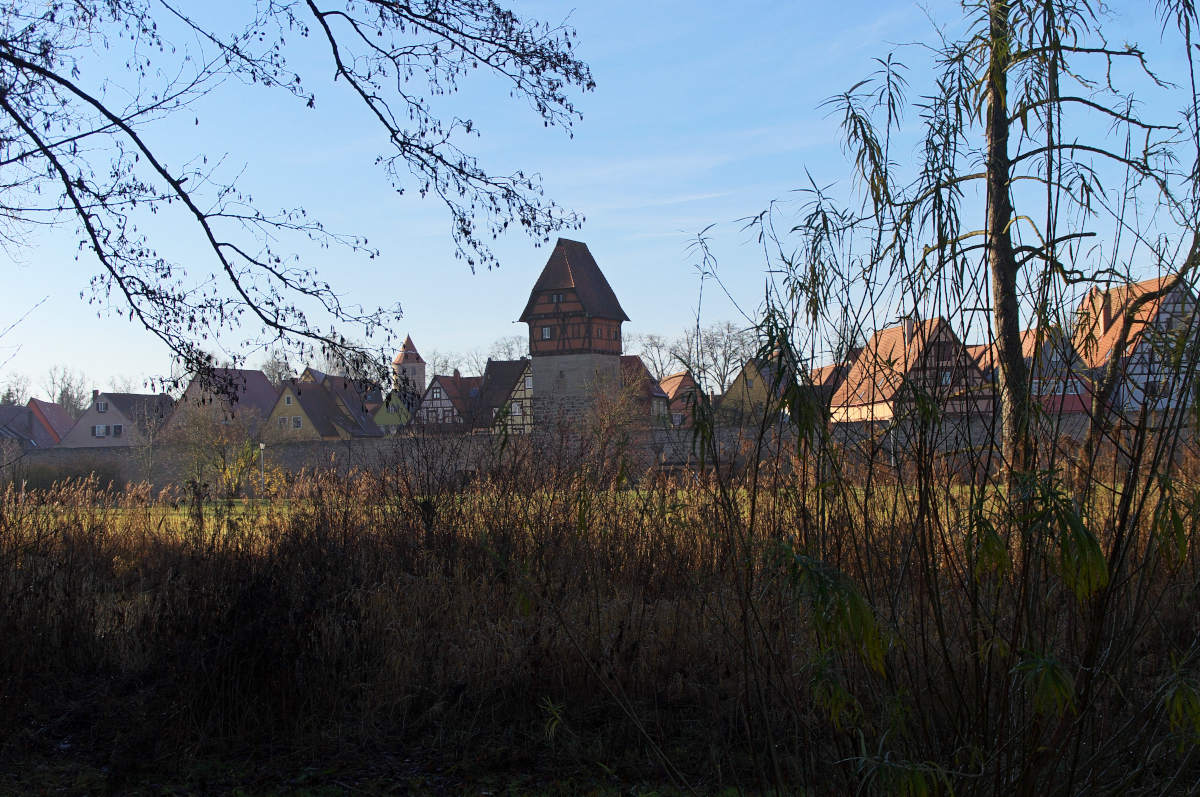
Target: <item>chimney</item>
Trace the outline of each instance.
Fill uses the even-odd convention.
[[[1100,314],[1100,334],[1104,334],[1108,330],[1112,323],[1112,306],[1111,295],[1109,291],[1105,291],[1102,295]]]
[[[906,348],[912,344],[915,330],[915,322],[912,316],[906,316],[902,321],[904,343]]]
[[[458,368],[454,368],[453,371],[453,378],[457,379],[462,377],[461,376],[460,371]]]
[[[93,389],[93,404],[97,401],[99,393],[99,389]]]

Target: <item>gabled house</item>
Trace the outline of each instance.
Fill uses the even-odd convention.
[[[298,378],[284,382],[270,415],[269,436],[276,441],[311,440],[345,440],[353,438],[378,438],[386,433],[374,420],[376,409],[367,399],[373,386],[350,377],[329,375],[310,366],[305,369]]]
[[[644,416],[667,426],[671,422],[668,416],[669,398],[658,382],[638,355],[622,355],[620,359],[622,382],[623,388],[629,392],[637,406],[639,415]]]
[[[1174,403],[1188,401],[1174,373],[1187,363],[1197,302],[1187,285],[1181,284],[1167,294],[1143,303],[1134,316],[1124,354],[1118,364],[1120,379],[1112,400],[1113,405],[1124,410],[1152,409],[1161,410]],[[1119,335],[1125,313],[1140,297],[1165,287],[1170,277],[1161,277],[1134,284],[1121,285],[1104,291],[1094,286],[1077,309],[1072,343],[1097,388],[1103,378]]]
[[[940,317],[924,321],[906,319],[899,325],[876,331],[852,365],[830,402],[831,418],[834,422],[890,421],[904,413],[921,394],[933,399],[945,414],[958,416],[991,412],[993,404],[990,386],[986,382],[978,365],[946,321]]]
[[[469,430],[474,428],[475,405],[480,395],[483,377],[463,377],[456,368],[452,375],[435,375],[431,380],[421,400],[415,419],[425,425],[447,430]]]
[[[766,358],[752,358],[745,363],[716,404],[716,414],[719,424],[727,426],[756,426],[763,422],[765,411],[778,412],[778,403],[792,378],[790,371],[778,357]]]
[[[1075,350],[1069,337],[1058,327],[1048,326],[1037,329],[1024,330],[1020,333],[1023,357],[1030,383],[1031,396],[1037,397],[1045,409],[1052,414],[1088,412],[1091,407],[1089,371]],[[968,352],[976,362],[986,383],[995,387],[999,382],[996,361],[996,344],[985,344],[966,347]]]
[[[664,377],[659,384],[666,396],[668,403],[668,412],[670,425],[677,428],[690,428],[692,424],[692,406],[699,388],[689,371],[681,371]]]
[[[174,416],[175,402],[166,394],[109,393],[95,390],[90,407],[61,439],[59,447],[76,448],[143,445],[154,442]]]
[[[532,369],[530,360],[523,358],[519,360],[488,360],[481,383],[478,396],[471,406],[470,412],[475,430],[494,432],[505,430],[511,434],[527,434],[532,431],[533,423]]]
[[[380,387],[376,386],[371,388],[362,394],[362,399],[375,424],[386,434],[394,435],[411,420],[412,413],[404,398],[399,392],[392,390],[385,393]],[[410,401],[414,405],[419,401],[418,397]]]
[[[34,398],[29,401],[27,406],[53,439],[55,444],[58,444],[74,425],[75,421],[63,406],[57,403],[44,401]]]
[[[348,377],[330,377],[313,369],[307,369],[300,379],[285,381],[271,415],[269,437],[275,441],[326,440],[346,440],[354,438],[381,438],[384,433],[375,423]]]

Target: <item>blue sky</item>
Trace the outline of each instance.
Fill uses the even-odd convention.
[[[920,6],[906,2],[594,2],[583,5],[545,1],[512,4],[524,16],[555,22],[567,17],[579,33],[579,54],[592,68],[598,88],[574,99],[584,115],[570,139],[559,130],[543,128],[537,116],[496,81],[473,75],[444,106],[449,112],[476,120],[482,135],[468,144],[487,169],[541,173],[547,197],[586,216],[584,229],[562,234],[587,242],[632,320],[627,332],[674,334],[693,322],[699,285],[687,246],[690,236],[710,225],[719,273],[738,305],[751,312],[760,305],[765,277],[763,253],[737,222],[805,183],[806,168],[820,184],[846,179],[847,164],[837,145],[836,124],[819,105],[874,70],[873,57],[886,55],[896,44],[929,38],[933,26]],[[201,152],[224,161],[262,208],[301,206],[332,230],[366,236],[382,253],[375,261],[345,250],[298,249],[302,265],[313,266],[351,302],[402,305],[405,316],[397,334],[411,334],[420,350],[487,348],[496,338],[525,332],[515,321],[549,252],[517,231],[495,244],[501,267],[472,274],[465,262],[455,259],[448,214],[436,200],[396,194],[373,159],[387,150],[381,132],[341,86],[333,84],[324,54],[310,42],[289,41],[287,55],[318,99],[312,111],[285,94],[229,82],[197,106],[196,113],[157,128],[151,140],[180,159]],[[76,260],[74,227],[69,224],[5,255],[6,291],[0,328],[45,298],[1,343],[21,346],[5,369],[36,376],[58,362],[81,369],[102,387],[116,374],[138,379],[169,371],[168,353],[151,335],[79,298],[96,266],[85,254]],[[163,250],[186,265],[198,252],[186,227],[162,219],[152,229]],[[1135,3],[1112,29],[1147,44],[1158,37],[1147,3]],[[734,303],[706,289],[703,321],[738,318]],[[934,13],[957,19],[956,5],[933,3]],[[900,56],[920,64],[919,51]]]

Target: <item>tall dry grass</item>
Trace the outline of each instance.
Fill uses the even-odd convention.
[[[417,744],[444,751],[500,751],[503,760],[545,760],[663,773],[684,788],[772,791],[993,794],[1151,792],[1195,787],[1200,690],[1196,685],[1195,483],[1142,480],[1121,493],[1075,495],[1050,473],[1026,479],[1017,516],[1006,490],[932,466],[852,460],[838,445],[763,435],[727,447],[728,461],[697,476],[624,478],[631,468],[576,448],[511,440],[469,479],[436,476],[426,460],[410,457],[376,473],[310,473],[273,501],[198,507],[136,487],[119,496],[79,483],[0,498],[0,739],[8,755],[69,742],[111,752],[113,766],[147,765],[210,752]]]

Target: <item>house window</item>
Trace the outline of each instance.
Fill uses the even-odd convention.
[[[527,376],[525,379],[525,388],[528,390],[532,390],[533,386],[533,380],[532,376]]]
[[[543,340],[547,340],[551,338],[551,327],[542,327],[541,330]]]
[[[292,416],[292,429],[302,429],[302,416]]]
[[[432,399],[442,399],[442,392],[440,387],[433,387],[431,394]]]
[[[746,385],[748,389],[753,389],[754,385],[754,380],[751,378],[747,378],[746,381]]]
[[[683,421],[683,417],[682,413],[674,413],[672,416],[672,424],[676,426],[682,425]]]
[[[472,397],[477,397],[479,394],[479,388],[475,387],[470,389],[469,394]]]
[[[519,402],[514,402],[511,406],[511,415],[518,417],[522,416],[522,404]]]
[[[388,404],[387,407],[387,412],[391,414],[398,414],[398,404]]]
[[[285,395],[285,405],[290,406],[291,406],[293,402],[293,398],[291,395],[287,395],[286,397]]]
[[[443,420],[447,423],[453,423],[454,419],[453,413],[447,411]]]
[[[99,401],[96,406],[98,412],[108,412],[108,402],[104,401]]]
[[[951,372],[946,371],[941,373],[941,384],[945,386],[946,385],[950,385],[951,381]]]
[[[92,432],[94,437],[105,437],[108,431],[108,427],[103,425],[97,425],[93,427]]]
[[[121,437],[123,433],[123,424],[116,424],[112,426],[112,437]]]
[[[277,424],[278,428],[282,429],[286,429],[288,425],[288,416],[279,416],[277,420]]]

